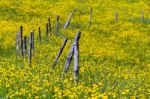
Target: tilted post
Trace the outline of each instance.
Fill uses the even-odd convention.
[[[71,62],[72,58],[74,54],[74,47],[72,47],[67,57],[67,59],[64,66],[64,72],[68,72],[69,66]]]
[[[72,16],[72,13],[70,13],[66,22],[64,26],[64,30],[65,29],[69,26]]]
[[[80,30],[79,33],[78,31],[74,40],[73,44],[68,56],[64,66],[64,71],[67,72],[69,68],[69,66],[71,62],[72,58],[74,54],[74,48],[75,42],[78,42],[81,34]]]
[[[52,66],[53,70],[58,61],[58,59],[62,53],[65,46],[67,42],[67,38],[65,38],[64,42],[61,47],[58,53]]]

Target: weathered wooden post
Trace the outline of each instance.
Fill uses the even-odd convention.
[[[64,42],[61,47],[58,53],[52,66],[53,70],[58,61],[58,59],[62,53],[65,46],[67,42],[67,38],[65,38]]]
[[[56,35],[58,35],[59,31],[59,16],[57,16],[56,19]]]
[[[72,16],[72,13],[70,13],[66,22],[64,26],[64,30],[65,29],[69,26]]]
[[[79,73],[79,67],[78,63],[79,59],[78,60],[79,55],[78,46],[75,45],[79,44],[76,42],[78,42],[80,38],[81,32],[80,31],[78,32],[77,33],[74,40],[72,47],[67,57],[67,59],[65,63],[63,73],[62,71],[61,79],[63,79],[64,75],[64,73],[67,73],[69,68],[69,66],[71,62],[72,58],[75,52],[76,56],[74,56],[75,61],[74,64],[74,76],[75,78],[74,79],[76,83],[77,76]],[[77,47],[74,47],[75,46]]]
[[[141,10],[141,23],[144,23],[144,10]]]
[[[48,23],[46,23],[46,40],[48,40]]]
[[[30,33],[29,38],[29,43],[28,56],[28,62],[29,66],[31,66],[32,60],[32,33]]]
[[[38,40],[41,44],[42,39],[41,34],[41,28],[39,26],[38,31]]]
[[[93,12],[93,10],[94,9],[90,8],[90,27],[92,24],[92,18],[93,14],[92,16]]]
[[[18,56],[19,52],[20,45],[19,44],[19,33],[16,33],[16,56]]]
[[[51,22],[49,17],[48,20],[49,32],[51,32]]]
[[[64,71],[67,72],[69,68],[69,66],[71,62],[72,58],[74,54],[74,48],[75,42],[78,42],[81,34],[80,30],[79,33],[78,31],[74,40],[73,45],[70,51],[65,64],[64,67]]]
[[[118,22],[119,18],[119,15],[117,11],[115,11],[115,22]]]
[[[64,67],[64,72],[67,72],[69,68],[69,66],[71,62],[72,58],[74,54],[74,48],[73,45],[69,53],[66,61]]]
[[[20,54],[22,58],[23,55],[23,26],[20,26]]]
[[[23,51],[25,56],[27,52],[27,41],[26,43],[27,39],[25,35],[24,37],[23,46]]]
[[[35,50],[34,49],[34,29],[31,33],[31,40],[32,44],[31,42],[32,46],[31,44],[31,49]]]
[[[77,77],[79,74],[79,43],[80,35],[77,41],[74,41],[74,82],[77,82]]]

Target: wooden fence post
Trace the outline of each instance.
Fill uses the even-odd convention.
[[[115,22],[118,22],[119,18],[119,15],[117,11],[115,11]]]
[[[38,40],[41,44],[42,39],[41,34],[41,28],[39,26],[38,31]]]
[[[69,26],[72,16],[72,13],[70,13],[66,22],[64,26],[64,30],[65,29]]]
[[[16,33],[16,56],[18,56],[19,52],[20,45],[19,44],[19,33]]]
[[[34,49],[34,29],[31,33],[31,40],[32,44],[31,42],[32,46],[31,44],[31,49],[35,50]]]
[[[141,23],[144,23],[144,10],[142,10],[141,13]]]
[[[51,22],[49,17],[48,20],[49,32],[51,32]]]
[[[94,9],[90,8],[90,27],[92,24],[92,18],[93,14],[92,16],[93,12],[93,10]]]
[[[29,38],[29,43],[28,56],[28,62],[29,66],[31,66],[32,60],[32,33],[30,33]]]
[[[46,23],[46,40],[48,40],[48,23]]]
[[[61,47],[58,53],[52,66],[53,70],[58,61],[58,59],[63,51],[64,48],[67,42],[67,38],[65,38],[64,42]]]
[[[71,64],[72,57],[74,54],[74,48],[75,42],[78,42],[81,34],[80,30],[78,33],[77,31],[77,33],[74,40],[72,47],[67,58],[66,62],[64,66],[64,71],[67,72],[69,68],[70,62]]]
[[[56,19],[56,35],[58,35],[59,31],[59,16],[57,16]]]
[[[76,41],[74,41],[74,82],[77,82],[77,77],[79,74],[79,42],[77,42],[79,41],[80,37],[79,38],[78,41]]]
[[[23,26],[20,26],[20,54],[22,58],[23,54],[23,36],[22,38],[23,34]]]
[[[25,35],[24,37],[23,48],[24,55],[26,55],[27,51],[27,41],[26,43],[27,39]]]

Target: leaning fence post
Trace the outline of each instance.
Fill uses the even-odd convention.
[[[20,26],[20,55],[23,56],[23,36],[22,38],[23,34],[23,26]]]
[[[28,62],[29,66],[31,66],[32,58],[32,33],[30,33],[29,38],[29,43],[28,56]]]
[[[48,20],[49,32],[51,32],[51,22],[49,17]]]
[[[59,31],[59,16],[57,16],[56,19],[56,35],[58,35]]]
[[[25,35],[24,37],[23,45],[23,49],[24,55],[26,55],[27,45],[27,41],[26,43],[27,39]]]
[[[90,27],[92,24],[92,18],[93,10],[94,9],[90,8]]]
[[[141,13],[141,23],[145,22],[144,21],[144,10],[142,10]]]
[[[65,29],[69,26],[72,16],[72,13],[70,13],[66,22],[64,26],[64,30]]]
[[[118,22],[119,16],[118,12],[116,10],[115,12],[115,22]]]
[[[19,52],[19,47],[20,49],[19,42],[19,33],[16,33],[16,56],[18,56]]]
[[[46,40],[48,40],[48,23],[46,23]]]
[[[61,47],[59,51],[53,64],[52,66],[53,70],[58,61],[58,59],[63,51],[64,48],[67,42],[67,38],[65,38],[64,42]]]
[[[38,31],[38,40],[40,43],[42,39],[41,36],[41,28],[39,26]]]
[[[73,45],[70,51],[64,66],[64,71],[67,72],[69,68],[70,62],[71,64],[72,57],[74,54],[74,45],[75,41],[78,41],[80,37],[81,32],[79,31],[76,35],[76,36],[74,40]]]

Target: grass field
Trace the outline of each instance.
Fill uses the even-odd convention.
[[[18,98],[22,99],[31,98],[36,99],[43,98],[52,99],[50,98],[81,99],[119,99],[150,99],[150,0],[0,0],[0,98],[5,99]],[[18,32],[21,25],[23,26],[23,35],[28,36],[31,31],[35,30],[35,49],[33,53],[32,66],[28,66],[28,61],[27,56],[24,58],[16,58],[16,33]],[[74,83],[73,78],[73,61],[71,64],[68,72],[64,79],[60,77],[74,38],[79,29],[81,31],[80,46],[80,53],[79,64],[80,68],[79,72],[78,83]],[[56,16],[60,15],[60,25],[59,34],[68,38],[67,44],[54,70],[51,67],[59,49],[64,40],[61,36],[54,35],[56,30]],[[52,31],[49,36],[49,40],[45,42],[45,27],[48,17],[51,17]],[[63,28],[69,13],[74,13],[69,27],[65,30]],[[38,27],[41,26],[42,34],[42,43],[39,45],[38,38]],[[90,16],[90,8],[93,8],[92,26],[89,26]],[[114,14],[116,10],[119,15],[118,23],[114,21]],[[144,22],[141,23],[141,11],[144,10]]]

